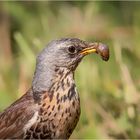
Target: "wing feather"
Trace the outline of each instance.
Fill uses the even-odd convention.
[[[31,90],[29,90],[26,94],[19,99],[3,112],[0,115],[0,139],[11,138],[22,138],[22,137],[24,133],[23,129],[24,127],[33,116],[34,114],[37,110],[37,106],[35,106],[33,98],[33,95]]]

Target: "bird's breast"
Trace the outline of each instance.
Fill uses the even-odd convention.
[[[41,100],[39,104],[40,111],[39,112],[39,117],[37,123],[32,127],[31,128],[33,131],[32,138],[54,138],[58,139],[59,138],[64,139],[69,138],[73,131],[79,119],[80,113],[80,101],[79,96],[77,92],[76,87],[73,81],[66,78],[64,80],[62,79],[63,80],[59,83],[54,83],[50,90],[42,95]]]
[[[43,123],[47,129],[47,130],[51,132],[53,138],[67,138],[70,136],[74,129],[79,119],[80,113],[80,103],[79,96],[76,90],[75,85],[76,84],[72,84],[70,87],[64,90],[61,89],[56,92],[58,93],[54,93],[53,97],[45,96],[44,94],[44,100],[41,105],[40,109],[41,117],[41,123]]]

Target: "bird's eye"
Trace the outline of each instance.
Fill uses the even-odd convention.
[[[73,54],[77,52],[76,48],[74,47],[76,46],[70,46],[68,49],[69,53]]]

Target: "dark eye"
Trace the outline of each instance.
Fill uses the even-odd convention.
[[[74,46],[70,46],[68,49],[69,53],[73,54],[77,52],[76,47]]]

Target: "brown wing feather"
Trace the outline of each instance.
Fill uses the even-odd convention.
[[[32,117],[37,109],[37,108],[34,103],[32,92],[30,89],[26,94],[19,99],[3,112],[0,115],[0,139],[9,138],[22,138],[23,134],[23,129],[25,125]]]

